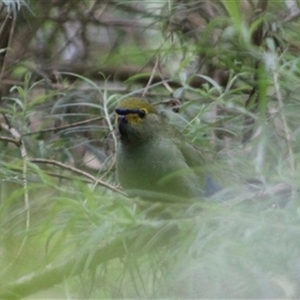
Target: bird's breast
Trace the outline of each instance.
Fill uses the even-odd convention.
[[[125,190],[137,190],[150,191],[178,196],[196,197],[200,195],[199,180],[193,171],[187,165],[182,155],[176,146],[166,140],[156,140],[155,143],[133,148],[127,148],[121,145],[118,152],[117,163],[117,168],[119,180]]]

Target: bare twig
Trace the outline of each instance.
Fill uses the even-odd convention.
[[[300,11],[298,10],[288,15],[283,19],[283,23],[287,23],[293,21],[298,18],[300,17]]]
[[[6,58],[7,56],[6,54],[12,43],[12,38],[14,33],[16,20],[13,18],[13,14],[12,12],[8,14],[7,15],[1,27],[1,48],[6,48],[6,49],[2,63],[0,76],[0,80],[2,80],[4,76],[5,70],[6,72],[6,67],[8,63]],[[6,45],[3,45],[3,43],[6,43]],[[8,36],[8,32],[9,30],[9,34]]]
[[[44,173],[49,176],[54,177],[71,181],[78,180],[85,183],[95,183],[92,180],[81,176],[75,176],[77,177],[65,175],[58,173],[45,170],[43,170]],[[21,170],[21,169],[16,167],[12,167],[9,169],[15,172],[20,172]],[[29,169],[28,172],[31,173],[29,172],[36,174],[35,169]]]
[[[28,161],[26,148],[20,134],[15,129],[4,123],[0,123],[1,128],[9,132],[14,138],[4,137],[6,136],[0,136],[0,140],[8,142],[13,143],[19,147],[20,147],[21,155],[24,162],[23,167],[24,193],[25,192],[24,196],[26,209],[28,214],[27,217],[27,223],[26,227],[29,226],[29,202],[27,181],[26,176],[27,178],[27,161]],[[86,172],[76,168],[69,166],[58,161],[45,159],[30,159],[29,161],[33,163],[40,163],[54,165],[70,171],[85,177],[88,178],[88,182],[95,183],[96,185],[100,185],[110,189],[115,192],[125,195],[120,189],[101,180]],[[100,119],[103,117],[97,117],[97,118],[75,123],[69,125],[41,130],[37,132],[32,132],[28,134],[32,134],[44,132],[51,131],[59,129],[64,129],[77,126],[95,121]]]
[[[98,117],[94,118],[78,122],[62,126],[58,127],[53,127],[45,129],[43,129],[22,134],[22,136],[26,136],[31,135],[44,133],[53,131],[57,131],[62,130],[79,126],[87,124],[103,119],[103,117]]]
[[[22,169],[23,186],[24,194],[24,204],[26,215],[26,231],[28,231],[30,226],[30,204],[29,200],[28,183],[27,176],[28,168],[27,170],[28,161],[28,157],[26,147],[24,142],[21,138],[21,136],[19,132],[14,128],[9,125],[7,118],[3,114],[5,121],[6,119],[6,123],[7,124],[3,123],[0,124],[1,128],[9,132],[13,138],[13,139],[8,140],[11,142],[16,144],[20,149],[21,156],[23,164]],[[16,257],[20,257],[19,256],[23,250],[27,240],[28,236],[25,236],[20,246]],[[12,260],[9,265],[15,264],[16,260],[16,259]]]
[[[151,72],[151,75],[143,92],[142,97],[146,97],[145,96],[148,90],[151,85],[156,71],[158,67],[159,59],[159,58],[157,55],[155,62],[155,64]]]
[[[21,157],[23,161],[23,169],[22,173],[23,179],[24,199],[26,215],[26,230],[29,230],[30,222],[30,207],[28,190],[27,171],[27,167],[28,157],[26,147],[24,142],[21,138],[21,134],[14,128],[9,125],[10,124],[1,123],[1,128],[9,132],[13,138],[14,139],[9,139],[9,141],[16,144],[20,149]]]
[[[83,176],[89,178],[92,182],[96,182],[95,183],[105,187],[115,192],[125,195],[123,192],[116,187],[105,182],[101,180],[86,172],[76,168],[69,166],[58,161],[46,159],[30,159],[30,162],[35,163],[40,163],[45,164],[54,165],[72,172]]]
[[[284,17],[283,22],[286,23],[287,23],[294,20],[300,16],[300,10],[298,6],[298,4],[296,0],[287,0],[289,1],[285,1],[285,4],[288,9],[289,13],[288,15]]]
[[[19,147],[20,145],[20,141],[15,139],[16,138],[12,138],[4,136],[0,136],[0,140],[5,141],[10,143],[14,143],[15,145]]]
[[[21,143],[20,147],[21,155],[21,156],[23,160],[23,181],[24,195],[24,199],[26,215],[26,229],[29,230],[30,222],[30,207],[28,189],[27,170],[28,170],[27,167],[28,157],[27,152],[24,141],[21,139],[20,138]],[[19,138],[20,136],[20,134],[18,132]]]
[[[117,148],[117,144],[118,144],[116,135],[115,133],[113,124],[111,122],[108,108],[107,104],[107,91],[105,88],[104,92],[103,103],[103,109],[105,116],[105,118],[109,128],[109,130],[112,135],[114,143],[114,151],[116,154]],[[105,173],[102,175],[100,179],[101,179],[112,170],[116,162],[116,157],[114,154],[112,162]]]
[[[76,22],[80,21],[81,22],[99,25],[107,27],[127,27],[132,28],[130,27],[146,29],[148,25],[138,21],[131,19],[124,19],[109,17],[103,17],[100,19],[97,17],[93,17],[89,16],[89,18],[80,16],[80,15],[73,16],[63,14],[63,20],[61,16],[55,17],[57,16],[49,16],[48,15],[47,20],[55,22],[56,23],[69,21],[67,22]]]

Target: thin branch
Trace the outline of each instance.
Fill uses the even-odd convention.
[[[20,141],[15,139],[16,138],[12,138],[4,136],[0,136],[0,140],[5,141],[10,143],[14,143],[15,145],[19,147],[20,145]]]
[[[287,23],[292,21],[296,21],[294,20],[300,17],[300,11],[298,10],[290,14],[283,19],[283,23]]]
[[[116,154],[117,148],[117,144],[118,144],[116,135],[115,133],[113,124],[111,122],[108,108],[107,104],[107,91],[105,88],[104,92],[103,103],[103,108],[105,116],[106,121],[109,127],[109,130],[112,135],[114,143],[114,150]],[[112,162],[106,172],[102,175],[100,179],[101,179],[108,173],[112,170],[116,162],[116,157],[114,154]]]
[[[58,127],[51,127],[51,128],[34,131],[27,133],[22,134],[22,136],[26,136],[31,135],[44,133],[52,131],[57,131],[61,130],[75,127],[87,124],[103,119],[103,117],[97,117],[87,120],[81,121],[67,125],[62,126]]]
[[[74,16],[68,15],[64,15],[63,18],[59,16],[58,17],[54,16],[48,16],[46,20],[51,21],[56,23],[63,22],[81,22],[99,25],[106,27],[120,27],[125,28],[123,27],[136,28],[147,29],[148,25],[138,21],[131,19],[121,19],[109,17],[103,17],[100,19],[96,17],[86,17],[78,15]]]
[[[21,155],[23,162],[23,173],[22,171],[23,178],[24,198],[25,207],[26,215],[26,229],[29,230],[30,222],[30,207],[29,198],[28,187],[27,172],[28,170],[27,165],[28,159],[27,150],[24,142],[21,138],[21,143],[20,147]],[[19,136],[20,138],[20,134],[18,132]]]
[[[27,171],[27,167],[28,157],[26,147],[24,142],[21,138],[21,134],[14,128],[9,125],[10,124],[1,123],[0,125],[2,129],[3,129],[9,132],[13,138],[14,139],[10,139],[10,142],[12,142],[16,144],[20,149],[21,156],[23,163],[23,168],[22,175],[23,179],[24,199],[26,215],[26,230],[29,230],[30,224],[30,207],[28,189]],[[8,120],[5,117],[6,121]]]
[[[72,172],[76,174],[78,174],[88,178],[93,182],[94,182],[111,190],[120,194],[125,195],[125,193],[120,190],[116,187],[105,182],[101,180],[86,172],[76,168],[69,166],[58,161],[45,159],[30,159],[30,162],[35,163],[40,163],[45,164],[54,165]]]
[[[284,17],[283,22],[283,23],[287,23],[293,21],[300,16],[300,10],[298,6],[298,4],[296,0],[287,0],[289,1],[285,1],[285,4],[288,9],[289,13],[289,14]]]
[[[0,79],[1,80],[3,79],[5,71],[6,71],[6,67],[8,63],[7,58],[7,54],[8,50],[11,46],[13,41],[13,36],[15,29],[16,20],[17,19],[13,18],[13,14],[12,12],[8,14],[7,15],[3,24],[2,23],[1,32],[1,36],[2,40],[1,42],[1,46],[6,48],[1,68]],[[2,45],[3,41],[5,41],[6,43],[6,38],[2,36],[5,35],[6,37],[8,29],[9,31],[9,35],[7,41],[7,45]],[[10,27],[10,28],[7,27],[11,26]]]
[[[21,136],[14,128],[10,128],[8,124],[1,123],[0,126],[3,129],[10,132],[13,138],[6,137],[0,136],[0,140],[13,143],[20,147],[22,157],[24,162],[23,167],[23,173],[24,187],[25,195],[24,195],[26,210],[28,207],[28,214],[29,212],[29,204],[28,189],[26,177],[27,171],[27,152],[24,144],[21,138]],[[95,183],[96,185],[100,185],[105,187],[113,191],[123,195],[127,195],[116,187],[107,183],[107,182],[101,180],[86,172],[76,168],[69,166],[58,161],[45,159],[30,159],[29,161],[33,163],[40,163],[54,165],[67,170],[85,177],[89,179],[89,182]],[[103,117],[98,117],[93,119],[75,123],[68,125],[60,127],[61,128],[68,128],[73,127],[101,119]],[[52,128],[51,129],[47,129],[44,131],[56,130],[59,128]],[[29,221],[29,217],[27,215],[27,226]],[[38,132],[45,132],[42,130]]]
[[[142,97],[146,97],[145,96],[149,88],[152,83],[153,79],[155,75],[156,69],[157,71],[159,61],[159,57],[157,55],[155,62],[155,64],[153,68],[149,79],[145,88],[143,92]]]
[[[51,176],[52,177],[63,179],[71,181],[78,180],[85,183],[93,183],[95,182],[91,180],[81,176],[75,176],[77,177],[71,176],[69,176],[61,174],[58,173],[45,170],[42,171],[47,175]],[[11,167],[10,170],[15,172],[19,172],[22,170],[19,168],[15,167]],[[34,174],[38,174],[35,171],[35,169],[29,169],[28,171]]]
[[[102,80],[104,75],[105,78],[110,78],[115,81],[117,80],[123,82],[136,75],[141,73],[141,66],[118,65],[116,66],[104,66],[98,67],[94,65],[82,64],[76,64],[74,63],[70,65],[66,64],[53,65],[41,68],[31,68],[27,65],[22,65],[37,76],[36,80],[45,79],[46,77],[50,80],[56,80],[54,74],[58,72],[62,78],[68,78],[70,83],[76,81],[78,77],[70,75],[70,73],[79,74],[94,80]],[[167,82],[168,80],[168,85],[174,88],[182,87],[181,83],[172,79],[167,79],[171,77],[168,71],[160,68],[159,70],[162,75],[156,73],[153,78],[152,83]],[[189,83],[189,86],[197,88],[208,81],[198,76],[194,76]],[[146,85],[150,78],[146,76],[139,76],[133,81],[145,85]],[[128,90],[126,89],[112,87],[107,90],[125,92]],[[49,84],[49,87],[54,88],[65,88],[65,85],[53,84]],[[6,80],[2,84],[9,85],[15,85],[15,81]],[[153,68],[145,67],[143,71],[150,74],[152,73]],[[10,62],[16,65],[16,61],[12,61]],[[16,83],[22,85],[21,81]],[[163,82],[162,77],[166,79]],[[63,71],[63,75],[59,73]]]
[[[21,156],[23,164],[22,169],[23,188],[24,192],[24,204],[26,215],[26,231],[29,231],[30,225],[30,204],[29,199],[28,182],[27,178],[28,168],[27,169],[28,162],[27,164],[28,160],[27,150],[24,142],[21,138],[21,135],[15,128],[11,127],[5,115],[3,114],[4,120],[5,118],[6,124],[1,122],[0,126],[2,130],[3,129],[9,132],[13,138],[13,139],[10,140],[11,143],[14,139],[14,142],[20,149]],[[19,256],[23,250],[25,245],[28,238],[28,236],[25,236],[22,241],[17,254],[16,257],[20,257]],[[14,259],[14,260],[10,262],[11,265],[15,262],[17,258]]]

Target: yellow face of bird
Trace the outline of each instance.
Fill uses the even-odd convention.
[[[149,113],[151,113],[158,114],[157,110],[149,103],[144,100],[137,98],[130,98],[123,100],[120,102],[115,110],[117,117],[118,123],[122,119],[126,120],[129,124],[134,126],[135,125],[141,123],[146,117]]]

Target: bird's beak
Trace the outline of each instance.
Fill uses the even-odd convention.
[[[117,115],[117,119],[118,129],[121,135],[124,135],[126,133],[126,129],[128,122],[125,115]]]
[[[118,125],[122,123],[127,123],[126,116],[124,115],[117,115],[117,121]]]

